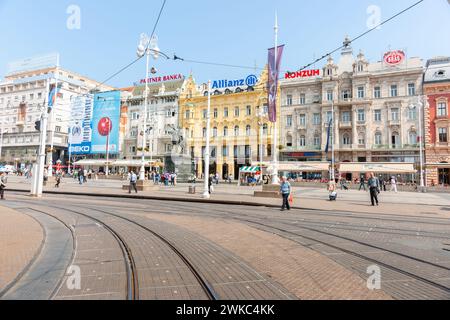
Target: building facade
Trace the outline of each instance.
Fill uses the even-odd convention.
[[[225,178],[232,174],[234,178],[238,178],[240,167],[249,166],[259,161],[261,152],[263,161],[270,161],[274,149],[272,140],[273,124],[269,122],[267,115],[268,111],[267,102],[268,96],[267,89],[268,71],[263,71],[257,83],[254,76],[250,76],[243,80],[232,81],[222,80],[213,82],[211,101],[211,118],[210,149],[211,159],[210,174],[218,173],[220,177]],[[198,178],[204,174],[204,157],[206,145],[207,109],[208,99],[207,84],[197,86],[193,77],[190,76],[183,87],[180,98],[180,127],[184,130],[189,152],[192,162],[192,168]]]
[[[56,76],[61,88],[57,97],[56,102],[49,117],[47,131],[47,152],[53,152],[53,165],[58,159],[64,162],[68,161],[68,131],[70,115],[70,101],[75,96],[89,93],[92,89],[105,90],[112,89],[106,86],[99,86],[100,83],[58,66],[58,55],[50,55],[16,62],[10,64],[10,70],[0,85],[0,127],[2,131],[0,139],[1,152],[0,157],[0,163],[15,165],[18,170],[36,161],[38,150],[40,133],[35,128],[35,123],[40,120],[42,112],[48,110],[45,105],[48,101],[48,83],[54,84]],[[54,149],[49,149],[52,144]]]
[[[418,143],[419,125],[418,105],[422,87],[423,69],[422,60],[418,58],[407,59],[403,52],[391,52],[386,55],[383,61],[370,63],[361,51],[356,58],[347,38],[339,60],[336,64],[330,56],[322,70],[312,70],[287,74],[281,84],[282,106],[282,125],[281,144],[285,147],[281,154],[281,159],[287,161],[317,161],[331,159],[330,153],[325,153],[334,106],[334,130],[330,136],[334,136],[334,146],[337,162],[419,162],[419,147]]]
[[[425,115],[425,133],[426,151],[427,185],[431,186],[439,184],[446,185],[450,185],[450,142],[449,138],[450,126],[450,116],[449,112],[450,94],[450,57],[438,57],[428,61],[426,67],[427,67],[424,78],[424,93],[427,97],[427,101]]]
[[[173,146],[172,138],[173,132],[179,129],[179,125],[178,121],[179,117],[179,97],[184,81],[184,76],[180,75],[165,77],[156,77],[154,82],[149,80],[149,84],[147,116],[147,137],[145,155],[145,159],[150,159],[159,160],[165,164],[166,170],[175,171],[174,166],[170,159]],[[122,111],[127,116],[122,116],[125,134],[122,143],[121,154],[121,158],[127,160],[138,160],[142,158],[142,153],[144,122],[143,124],[145,105],[145,83],[134,87],[122,89]]]

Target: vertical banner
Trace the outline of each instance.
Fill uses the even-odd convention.
[[[277,104],[278,82],[278,78],[280,70],[281,62],[284,49],[284,45],[277,47],[277,60],[275,64],[275,48],[269,49],[268,58],[269,71],[268,88],[269,113],[269,120],[274,124],[277,120]]]
[[[77,96],[72,99],[71,104],[71,117],[69,127],[69,141],[70,153],[75,154],[89,154],[91,150],[92,130],[91,126],[93,111],[93,100],[94,98],[91,94],[86,96]]]
[[[96,154],[106,153],[107,149],[110,154],[115,154],[119,153],[119,140],[121,105],[120,97],[121,99],[120,91],[107,92],[99,93],[94,96],[94,109],[92,123],[92,134],[91,153]]]
[[[327,142],[325,150],[325,153],[328,154],[330,146],[330,140],[332,136],[332,128],[333,124],[333,120],[332,118],[329,122],[327,133]]]
[[[49,91],[48,104],[49,107],[53,107],[57,96],[60,97],[60,93],[59,93],[62,87],[62,84],[58,84],[58,86],[56,89],[56,84],[51,84],[50,87]]]

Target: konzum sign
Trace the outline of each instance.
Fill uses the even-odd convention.
[[[404,61],[406,56],[404,52],[400,50],[396,50],[398,51],[393,51],[387,52],[384,56],[384,62],[389,65],[397,65],[403,62]]]
[[[320,70],[318,69],[316,70],[306,70],[294,72],[287,72],[285,75],[285,79],[308,78],[307,77],[321,76],[320,75]]]

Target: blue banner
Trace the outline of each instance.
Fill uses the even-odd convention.
[[[91,124],[92,131],[91,154],[105,154],[107,151],[111,154],[119,154],[119,139],[120,117],[120,91],[109,91],[111,92],[106,92],[95,94],[94,99],[93,116]]]

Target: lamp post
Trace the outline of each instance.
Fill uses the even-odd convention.
[[[210,125],[211,107],[211,81],[208,81],[208,92],[207,113],[207,117],[206,138],[205,159],[204,178],[204,191],[203,198],[208,199],[210,198],[209,187],[209,177],[210,155],[210,129],[211,123]]]
[[[3,137],[4,133],[8,133],[7,129],[5,132],[4,127],[4,123],[2,120],[2,125],[0,131],[1,129],[0,138],[0,160],[1,162],[2,155],[3,139]]]
[[[143,33],[141,36],[140,43],[137,50],[137,55],[140,59],[146,54],[146,64],[145,87],[144,110],[143,125],[142,150],[141,165],[139,177],[140,181],[145,181],[145,152],[147,145],[147,123],[148,101],[149,89],[148,85],[148,81],[150,61],[150,56],[157,60],[159,56],[159,49],[157,45],[157,38],[155,35],[151,40],[147,34]],[[153,157],[153,148],[150,148],[151,159]]]
[[[264,149],[263,141],[264,131],[264,121],[263,121],[266,116],[266,114],[264,111],[264,107],[262,106],[261,105],[260,110],[258,115],[260,119],[259,123],[260,129],[260,136],[259,149],[260,167],[261,172],[262,170],[263,165]]]
[[[418,106],[419,108],[419,128],[420,150],[420,192],[426,192],[426,190],[424,178],[424,141],[423,134],[424,128],[423,130],[424,121],[423,117],[424,115],[424,111],[423,109],[425,105],[426,101],[426,99],[424,95],[421,102],[421,98],[419,98]]]

